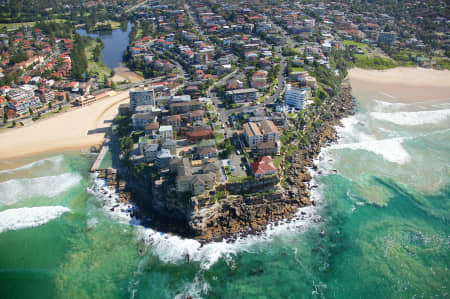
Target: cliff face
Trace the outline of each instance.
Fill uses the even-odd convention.
[[[340,119],[353,113],[353,103],[350,84],[345,80],[337,96],[326,100],[308,116],[313,119],[321,121],[313,127],[301,128],[305,134],[307,142],[303,143],[295,138],[292,142],[297,145],[299,150],[293,155],[287,156],[282,164],[284,167],[286,183],[283,187],[278,187],[276,192],[268,195],[257,193],[248,196],[238,195],[232,195],[209,206],[195,208],[187,217],[189,227],[196,238],[210,241],[232,236],[237,233],[256,233],[264,228],[270,222],[292,217],[299,207],[316,204],[310,201],[310,195],[307,184],[311,179],[307,167],[315,167],[312,162],[323,146],[337,139],[334,127],[339,124]],[[227,185],[227,190],[235,194],[244,191],[257,191],[250,186],[244,185]]]
[[[288,215],[293,215],[298,207],[308,204],[308,202],[303,202],[298,198],[287,199],[281,192],[268,195],[240,196],[228,198],[222,202],[217,203],[210,207],[198,210],[192,213],[190,218],[189,225],[197,239],[209,240],[218,240],[231,237],[235,234],[240,232],[245,234],[250,233],[255,233],[264,229],[265,225],[270,222],[283,219]]]

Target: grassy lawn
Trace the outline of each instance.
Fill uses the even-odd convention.
[[[235,183],[239,182],[243,182],[251,179],[251,177],[245,176],[237,177],[230,174],[231,175],[227,175],[227,178],[228,182]]]
[[[343,40],[344,44],[348,46],[352,45],[356,46],[362,50],[365,54],[368,54],[367,48],[367,44],[362,43],[349,40]]]
[[[381,70],[393,68],[397,67],[398,65],[396,62],[389,58],[378,56],[371,56],[371,57],[364,55],[357,55],[359,54],[355,55],[356,59],[356,61],[355,65],[360,68]]]
[[[450,70],[450,60],[441,58],[439,57],[434,57],[432,61],[436,63],[437,68],[441,69],[445,69]]]
[[[20,23],[4,23],[0,24],[0,29],[1,31],[4,27],[5,28],[8,30],[16,30],[24,26],[34,26],[35,24],[35,22],[22,22]],[[63,19],[53,19],[50,21],[60,23],[66,21]]]
[[[51,111],[41,115],[38,119],[40,120],[54,115],[60,113],[67,111],[69,108],[70,110],[70,105],[64,105],[66,106],[62,106],[61,110],[56,109],[55,111]],[[56,107],[60,104],[54,104],[53,103],[54,107]]]
[[[88,57],[88,72],[96,75],[98,81],[103,81],[104,77],[109,77],[111,73],[111,71],[102,61],[98,62],[95,62],[93,58],[93,53],[94,49],[96,46],[98,44],[96,40],[91,40],[90,44],[85,48],[87,59]]]
[[[0,24],[0,29],[6,28],[8,30],[15,30],[21,27],[26,26],[34,26],[35,22],[24,22],[22,23],[16,23]]]
[[[221,141],[225,139],[224,134],[225,133],[215,133],[214,136],[216,143],[220,143]]]
[[[280,156],[275,156],[273,159],[273,163],[275,167],[276,168],[278,169],[280,165],[282,157]]]
[[[110,24],[111,25],[111,29],[113,30],[121,28],[120,27],[120,22],[112,21],[107,21],[105,22],[100,22],[96,23],[96,27],[99,26]],[[93,31],[95,31],[94,29]]]
[[[293,72],[301,72],[305,71],[305,68],[301,67],[292,67],[291,70]]]

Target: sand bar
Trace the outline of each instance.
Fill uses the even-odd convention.
[[[450,101],[450,70],[439,70],[419,68],[410,68],[401,67],[382,71],[376,70],[370,70],[355,68],[349,70],[349,74],[354,94],[363,96],[367,94],[376,94],[380,99],[391,102],[406,102],[437,101],[446,102]]]
[[[128,101],[128,90],[103,99],[90,105],[72,110],[25,127],[13,129],[8,129],[0,134],[0,160],[26,156],[61,150],[80,149],[87,148],[93,145],[97,145],[103,142],[105,129],[111,126],[111,122],[117,113],[118,104]]]

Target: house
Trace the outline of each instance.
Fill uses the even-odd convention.
[[[164,126],[160,126],[159,131],[160,138],[164,140],[164,139],[173,138],[173,130],[172,126],[168,125],[162,125]]]
[[[166,149],[170,151],[171,154],[175,156],[176,154],[176,150],[177,142],[175,140],[171,139],[165,139],[161,144],[162,149]]]
[[[196,110],[188,113],[188,118],[190,122],[193,122],[199,120],[203,120],[203,114],[204,114],[203,110]]]
[[[170,163],[171,159],[173,159],[173,155],[171,154],[169,149],[162,149],[157,153],[156,158],[156,166],[160,169],[164,169],[168,168]]]
[[[212,189],[215,185],[216,181],[216,177],[220,169],[217,160],[210,162],[204,163],[200,170],[195,173],[188,158],[184,158],[182,159],[177,159],[172,161],[170,166],[172,172],[177,172],[176,186],[177,184],[177,192],[181,193],[188,192],[195,196],[202,193],[207,190]]]
[[[197,148],[197,154],[200,159],[207,159],[215,157],[217,157],[217,149],[213,146],[211,147]]]
[[[266,142],[258,143],[255,148],[257,156],[277,155],[279,154],[279,147],[277,146],[277,142],[273,141],[268,141]]]
[[[159,122],[156,121],[156,122],[147,123],[144,127],[144,132],[145,136],[155,136],[159,129]]]
[[[131,118],[133,127],[136,130],[143,130],[147,124],[151,123],[156,121],[157,117],[150,113],[135,113],[137,114],[133,114]]]
[[[379,32],[377,36],[377,40],[379,44],[392,44],[396,41],[397,37],[397,34],[394,32]]]
[[[260,129],[263,135],[263,140],[264,142],[271,141],[275,141],[279,140],[280,136],[280,133],[278,129],[272,121],[268,120],[264,120],[260,122]]]
[[[260,89],[265,88],[267,85],[267,80],[268,72],[264,70],[254,72],[251,79],[251,85],[253,88]]]
[[[169,125],[173,127],[174,129],[174,130],[178,131],[181,125],[181,117],[178,113],[177,115],[169,115],[164,118],[163,117],[163,122],[165,125]]]
[[[5,86],[0,87],[0,94],[5,95],[11,88],[7,85],[3,85]]]
[[[248,89],[242,89],[227,91],[227,95],[232,97],[231,98],[234,103],[241,103],[251,101],[257,99],[258,95],[258,90],[254,88],[250,88]]]
[[[257,162],[251,163],[251,165],[252,171],[255,177],[259,178],[263,177],[267,175],[272,175],[276,173],[276,169],[273,164],[273,160],[268,156],[264,156],[259,158]]]
[[[187,102],[171,103],[169,105],[169,109],[172,115],[173,114],[177,114],[186,113],[190,111],[199,110],[201,109],[202,105],[198,100],[194,100],[194,101]]]
[[[203,129],[205,130],[200,130],[190,131],[186,133],[186,136],[188,140],[192,142],[199,141],[205,139],[211,139],[212,137],[212,130],[208,129]]]
[[[257,144],[263,142],[263,135],[258,127],[255,123],[251,122],[243,124],[243,128],[245,140],[248,146],[253,149],[255,148]]]
[[[145,162],[148,163],[154,162],[156,158],[158,153],[159,145],[157,144],[146,144],[143,146],[143,150],[144,158]]]

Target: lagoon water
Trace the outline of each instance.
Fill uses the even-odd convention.
[[[314,176],[319,188],[313,195],[319,206],[305,208],[304,220],[271,227],[265,236],[243,238],[233,243],[214,243],[201,247],[195,240],[185,240],[128,224],[129,218],[110,213],[101,205],[103,195],[91,191],[95,180],[87,172],[93,157],[71,153],[22,159],[19,168],[9,162],[0,163],[0,294],[0,298],[182,298],[189,296],[197,298],[440,298],[448,296],[450,285],[450,101],[408,103],[406,99],[390,103],[381,94],[363,95],[355,91],[359,104],[358,113],[344,120],[339,142],[323,150],[317,162],[321,173]],[[185,257],[188,252],[192,262],[187,265]]]
[[[100,38],[104,44],[104,48],[101,53],[101,58],[103,62],[108,68],[113,69],[121,65],[123,59],[123,55],[129,43],[129,34],[133,26],[133,23],[128,23],[126,32],[119,29],[121,28],[110,31],[104,31],[89,33],[84,29],[79,29],[75,31],[82,36],[89,36],[93,38]]]

